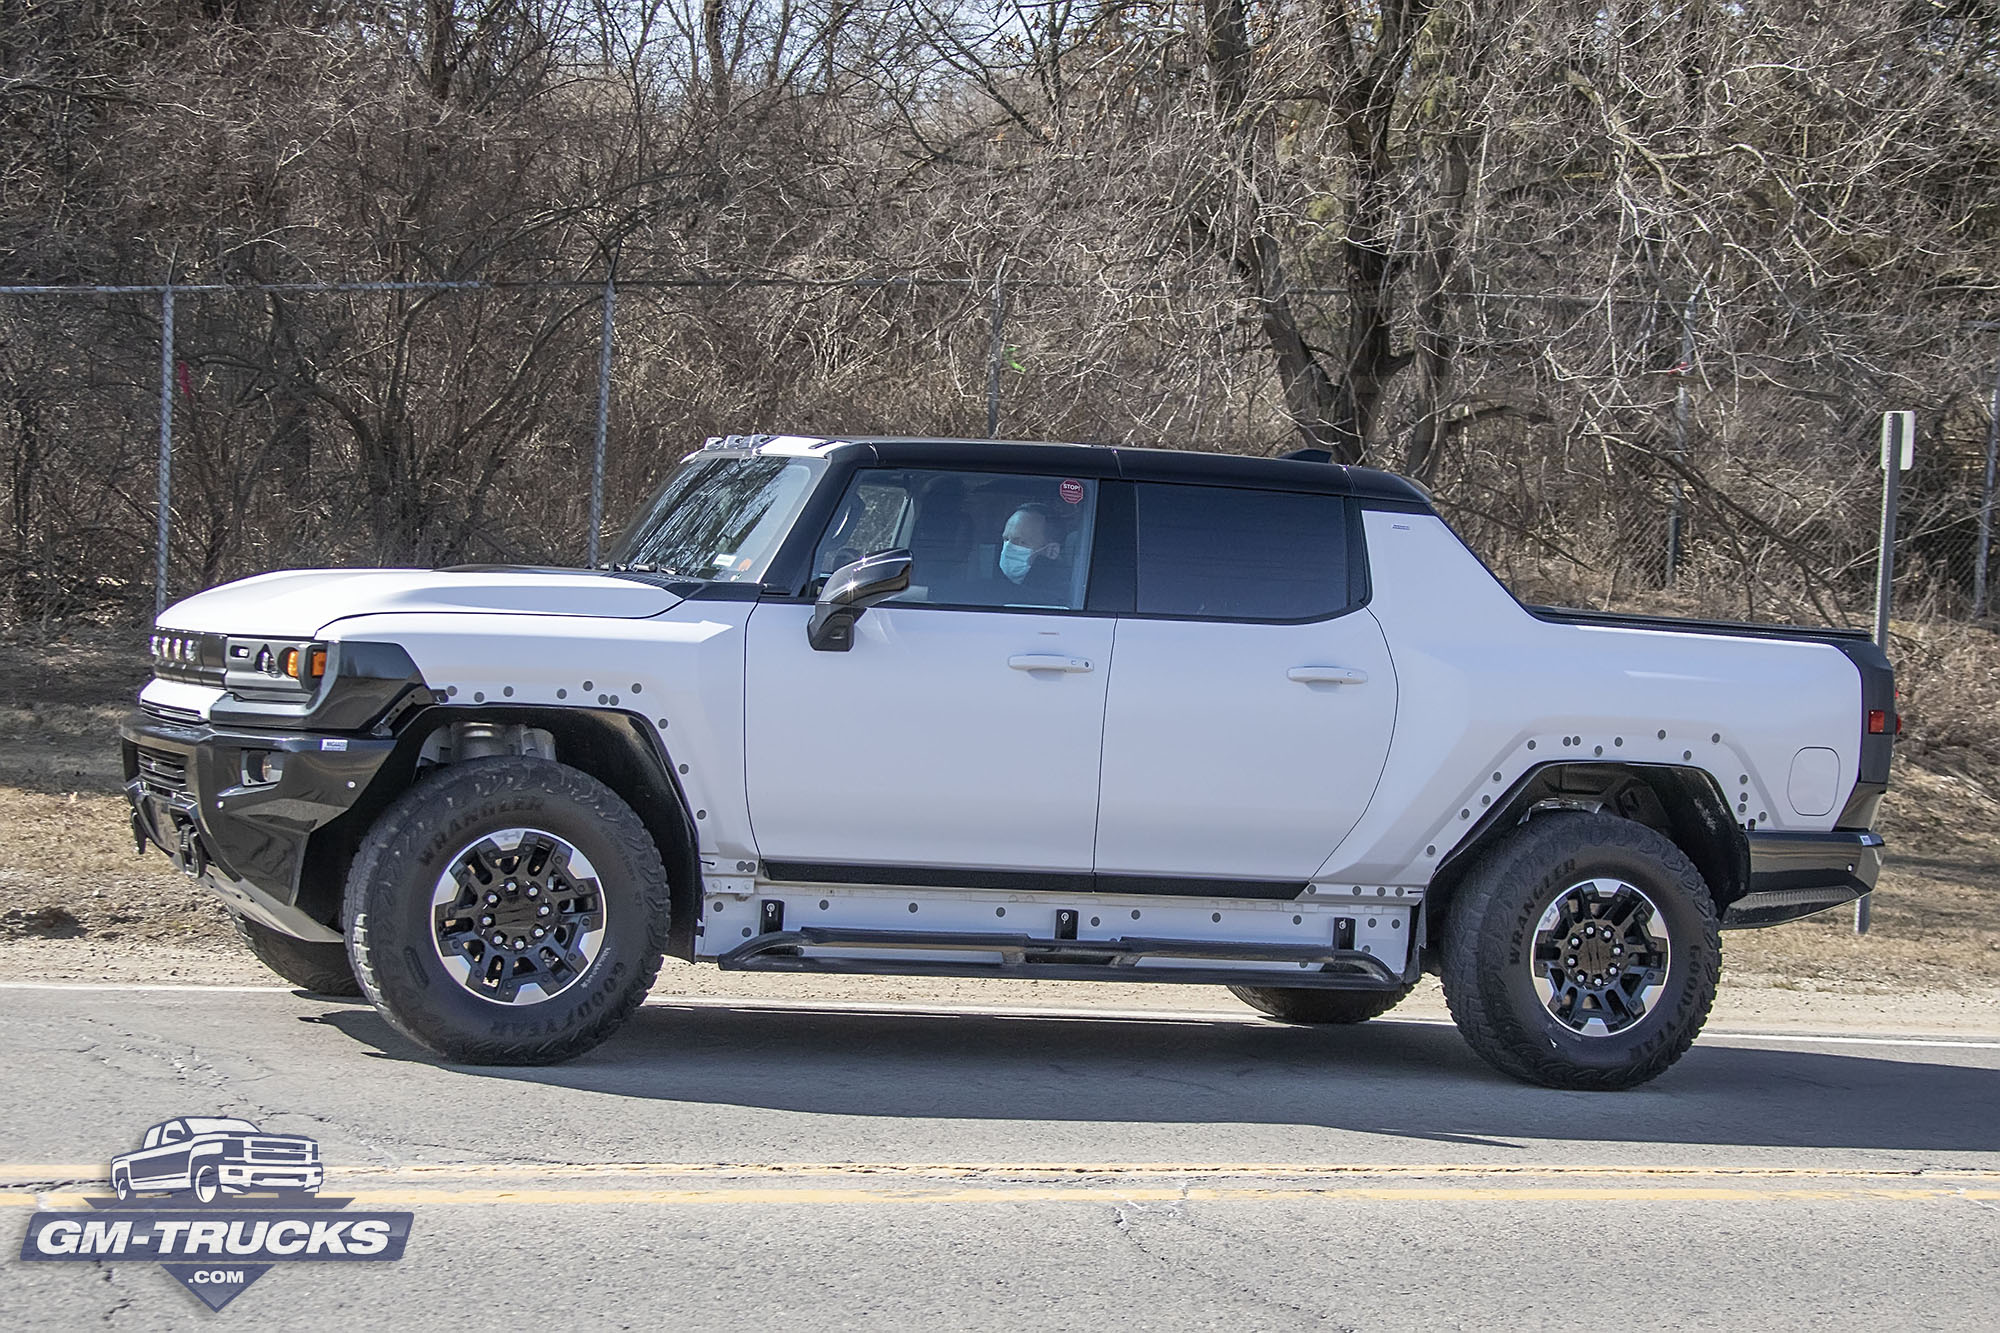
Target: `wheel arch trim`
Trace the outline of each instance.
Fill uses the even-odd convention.
[[[459,722],[481,722],[526,726],[548,732],[555,739],[556,760],[604,783],[634,811],[655,843],[669,880],[669,956],[691,959],[702,884],[694,819],[663,738],[651,719],[622,709],[499,705],[476,706],[435,705],[413,712],[398,729],[397,746],[369,797],[383,809],[415,781],[419,755],[433,733]],[[377,809],[346,832],[357,842],[381,811]]]
[[[1454,893],[1468,872],[1509,830],[1534,817],[1539,809],[1595,808],[1657,830],[1682,850],[1706,881],[1718,913],[1748,890],[1750,879],[1749,843],[1745,831],[1732,819],[1727,801],[1710,772],[1695,766],[1630,762],[1552,760],[1528,768],[1443,859],[1425,892],[1421,944],[1434,950]]]

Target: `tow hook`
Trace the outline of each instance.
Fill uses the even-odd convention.
[[[178,854],[174,857],[180,870],[193,877],[200,878],[205,872],[207,864],[205,850],[197,831],[189,827],[184,827],[180,830]]]
[[[138,810],[134,809],[131,814],[131,824],[136,846],[136,852],[141,858],[145,855],[150,839],[145,824]]]

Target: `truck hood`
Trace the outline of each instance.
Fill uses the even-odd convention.
[[[658,615],[682,601],[678,594],[650,583],[594,571],[515,569],[460,571],[386,569],[382,570],[314,570],[271,573],[223,585],[173,604],[157,618],[161,629],[312,639],[341,618],[378,613],[510,613],[639,619]]]

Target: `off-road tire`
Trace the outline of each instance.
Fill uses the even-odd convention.
[[[1257,987],[1229,985],[1229,991],[1249,1006],[1270,1017],[1287,1023],[1321,1025],[1343,1025],[1360,1023],[1386,1013],[1409,995],[1415,987],[1407,986],[1388,991],[1337,990],[1313,988]]]
[[[657,847],[634,811],[604,784],[579,770],[548,760],[503,755],[451,765],[421,780],[390,805],[364,839],[347,880],[345,903],[350,958],[365,995],[400,1033],[449,1060],[472,1064],[549,1064],[573,1058],[603,1042],[632,1014],[656,979],[667,940],[670,889]],[[580,977],[553,995],[533,1004],[505,1004],[473,994],[445,969],[433,938],[432,891],[449,859],[480,835],[514,827],[533,827],[554,834],[582,850],[596,869],[607,921],[602,946]]]
[[[301,940],[240,917],[232,917],[236,932],[259,961],[280,977],[303,990],[324,995],[351,997],[362,994],[344,942],[318,942]]]
[[[1634,822],[1602,813],[1558,812],[1537,817],[1504,837],[1464,879],[1449,903],[1443,927],[1442,982],[1450,1013],[1469,1046],[1495,1068],[1521,1080],[1554,1088],[1605,1091],[1632,1088],[1661,1074],[1687,1052],[1709,1015],[1720,971],[1720,937],[1711,892],[1690,860],[1665,836]],[[1545,1006],[1529,962],[1541,916],[1569,888],[1591,878],[1620,878],[1652,898],[1672,949],[1663,988],[1643,1017],[1623,1032],[1579,1034]]]

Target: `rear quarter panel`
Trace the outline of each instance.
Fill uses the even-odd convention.
[[[1793,811],[1787,790],[1794,757],[1809,746],[1833,750],[1842,798],[1856,781],[1861,725],[1860,674],[1842,652],[1825,644],[1544,622],[1528,614],[1435,516],[1370,511],[1365,514],[1373,592],[1371,607],[1387,638],[1400,690],[1395,736],[1375,800],[1315,877],[1319,881],[1422,886],[1489,805],[1498,802],[1529,769],[1544,763],[1609,761],[1699,768],[1712,776],[1740,823],[1776,831],[1831,829],[1836,815],[1804,816]]]

